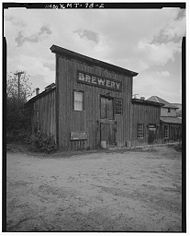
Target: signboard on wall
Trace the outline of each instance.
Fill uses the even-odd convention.
[[[112,90],[116,91],[120,91],[121,93],[122,87],[122,83],[123,82],[112,79],[111,79],[100,77],[90,74],[83,72],[79,72],[78,70],[77,77],[77,82],[87,84],[91,86],[95,86],[98,87]]]
[[[85,132],[71,132],[71,140],[74,140],[72,141],[77,140],[83,140],[87,139],[87,133]]]

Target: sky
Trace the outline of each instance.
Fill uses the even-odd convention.
[[[53,44],[88,56],[103,61],[137,72],[138,76],[134,77],[133,82],[133,94],[137,94],[137,97],[143,97],[158,96],[170,102],[181,103],[181,50],[182,38],[186,33],[186,23],[185,10],[177,8],[149,9],[37,9],[11,8],[5,10],[4,19],[4,32],[7,42],[7,73],[23,70],[30,75],[33,88],[39,87],[41,92],[49,84],[55,82],[55,55],[49,50]]]

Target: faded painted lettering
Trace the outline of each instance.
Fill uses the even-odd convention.
[[[96,76],[81,72],[78,72],[78,79],[77,77],[78,82],[85,83],[89,85],[96,86],[113,90],[120,91],[121,91],[122,84],[121,81],[116,81],[112,79],[107,79]]]
[[[97,84],[97,78],[93,76],[92,77],[92,82],[93,84]]]
[[[104,87],[105,83],[105,80],[104,80],[100,78],[98,78],[98,83],[99,85],[103,85]]]
[[[84,74],[79,72],[79,78],[78,76],[79,80],[84,81],[85,79],[85,78]]]
[[[116,82],[116,85],[117,89],[120,89],[120,83]]]

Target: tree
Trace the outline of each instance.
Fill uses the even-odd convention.
[[[30,77],[26,72],[18,71],[16,73],[12,73],[12,72],[8,75],[7,82],[7,91],[6,89],[7,94],[7,98],[9,98],[13,99],[19,103],[25,103],[27,100],[27,98],[31,97],[33,93],[32,89],[31,88],[32,84],[30,80]]]
[[[27,130],[29,127],[29,114],[26,113],[24,109],[24,105],[29,97],[33,94],[33,92],[31,86],[30,76],[24,72],[18,71],[15,73],[9,73],[7,79],[6,91],[7,97],[6,121],[7,137],[7,141],[13,141],[18,140],[22,135],[22,139],[25,134],[26,134]]]

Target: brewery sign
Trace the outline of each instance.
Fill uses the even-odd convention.
[[[120,81],[115,80],[106,78],[100,77],[90,74],[78,71],[77,76],[77,82],[79,83],[83,83],[88,85],[93,86],[99,87],[116,91],[121,91],[122,87],[122,82]]]

